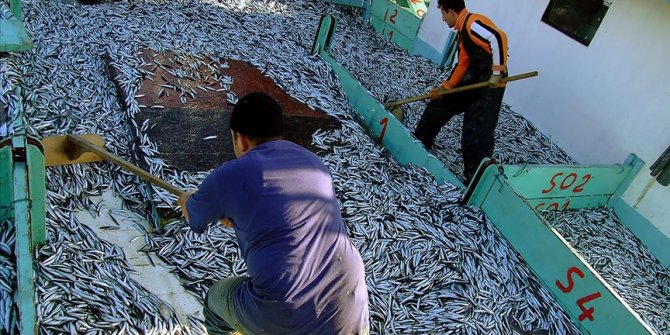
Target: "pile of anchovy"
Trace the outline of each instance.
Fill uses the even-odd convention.
[[[15,304],[15,294],[17,286],[15,246],[15,242],[16,238],[13,220],[3,220],[0,225],[0,329],[3,333],[18,334],[17,330],[18,314],[17,306]]]
[[[153,283],[138,283],[128,275],[134,269],[127,261],[121,248],[98,238],[92,230],[71,216],[70,220],[47,220],[49,241],[37,249],[37,309],[41,333],[56,334],[64,332],[74,333],[84,333],[95,330],[101,333],[118,334],[158,334],[181,333],[181,325],[171,307],[149,292],[141,285],[159,285],[159,278]]]
[[[149,123],[136,124],[134,116],[142,110],[135,98],[143,80],[152,75],[138,52],[144,48],[177,53],[188,66],[199,67],[203,59],[234,58],[252,63],[293,97],[342,121],[341,129],[317,132],[313,137],[319,155],[330,168],[349,235],[365,261],[373,334],[405,333],[422,334],[512,334],[512,328],[556,334],[581,334],[521,258],[478,208],[461,205],[462,192],[451,184],[437,185],[426,170],[397,164],[385,150],[377,145],[356,120],[336,77],[326,62],[309,54],[320,15],[333,14],[340,20],[331,52],[381,102],[423,93],[444,79],[444,69],[382,40],[360,16],[360,11],[313,1],[152,1],[109,2],[94,6],[65,5],[55,1],[24,2],[25,22],[35,47],[0,59],[0,101],[5,108],[0,135],[25,132],[37,137],[59,134],[101,133],[108,150],[133,162],[180,188],[196,188],[209,171],[191,172],[179,171],[160,158],[160,148],[145,134]],[[41,334],[97,333],[204,333],[201,320],[191,318],[188,325],[181,324],[170,306],[144,289],[157,283],[138,283],[128,278],[130,268],[120,247],[99,239],[72,215],[81,209],[100,214],[99,194],[110,189],[124,199],[127,212],[140,213],[155,222],[155,208],[175,209],[175,197],[108,163],[96,163],[47,168],[47,243],[36,251],[38,316]],[[232,231],[214,223],[204,235],[193,234],[183,220],[175,220],[159,230],[140,228],[145,234],[145,250],[164,259],[189,291],[201,299],[216,280],[246,272]],[[524,119],[505,105],[497,131],[496,154],[503,162],[574,163],[571,158]],[[456,173],[460,174],[460,119],[454,118],[439,136],[434,153]],[[653,328],[667,333],[667,305],[658,305],[657,317],[643,310],[655,307],[653,302],[633,304]],[[0,308],[4,330],[14,331],[15,318],[10,295],[3,292]],[[126,98],[123,102],[104,70],[104,56],[111,58]],[[422,103],[407,105],[407,127],[411,130],[420,117]],[[654,294],[642,289],[623,294],[628,299],[646,301],[643,296]],[[668,281],[659,276],[653,286],[667,294]],[[654,258],[641,256],[639,268],[653,268]],[[20,101],[24,106],[23,127],[15,127]],[[13,274],[7,273],[7,292],[11,292]],[[197,99],[197,90],[193,91],[183,99]]]

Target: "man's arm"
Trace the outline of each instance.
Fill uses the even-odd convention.
[[[459,44],[458,57],[458,61],[456,65],[452,71],[448,79],[441,84],[442,88],[446,90],[452,89],[460,84],[466,72],[469,65],[470,61],[469,57],[462,44],[459,40],[458,46]]]
[[[192,189],[181,194],[178,200],[178,205],[180,208],[182,212],[182,214],[187,221],[189,221],[189,214],[186,206],[186,202],[191,195],[195,193]]]
[[[187,191],[180,196],[178,203],[184,216],[188,222],[191,230],[197,233],[202,233],[206,229],[208,224],[224,217],[224,209],[221,203],[221,198],[220,189],[217,176],[217,170],[207,177],[199,187],[197,191]]]
[[[187,200],[196,192],[194,191],[187,191],[182,194],[178,200],[178,204],[181,209],[183,215],[187,222],[189,222],[189,215],[186,204]],[[233,228],[233,226],[229,219],[225,218],[221,218],[219,221],[222,225],[228,228]]]

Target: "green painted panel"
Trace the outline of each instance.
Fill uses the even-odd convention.
[[[384,0],[373,0],[371,6],[370,11],[372,16],[377,18],[405,36],[416,36],[418,32],[421,23],[421,19],[417,17],[406,9],[388,1]]]
[[[36,313],[34,295],[35,290],[32,252],[33,248],[32,241],[30,207],[31,201],[28,194],[28,169],[26,163],[15,161],[13,167],[13,200],[16,235],[17,277],[17,296],[16,300],[20,316],[19,321],[20,334],[37,334],[36,323]],[[14,149],[26,147],[24,136],[13,136],[12,141]]]
[[[631,167],[622,165],[588,166],[562,165],[512,165],[504,167],[505,174],[510,184],[523,198],[528,199],[554,197],[566,197],[596,195],[610,195],[617,191],[618,187],[631,171]]]
[[[375,17],[371,16],[369,20],[370,23],[374,30],[381,35],[386,40],[390,39],[386,31],[387,27],[387,26],[384,22],[379,19]]]
[[[323,15],[320,19],[319,26],[316,33],[311,51],[311,55],[317,55],[322,51],[328,52],[330,48],[332,39],[332,35],[336,28],[337,23],[335,17],[328,15]]]
[[[323,0],[323,2],[349,6],[356,7],[360,8],[365,7],[365,0]]]
[[[632,153],[622,165],[582,166],[534,165],[513,165],[503,166],[506,177],[517,193],[523,196],[526,201],[534,208],[539,211],[546,210],[558,210],[592,208],[606,206],[613,196],[622,194],[645,163]],[[600,184],[591,184],[592,180],[602,181]],[[543,190],[548,192],[542,194]]]
[[[636,313],[629,308],[618,294],[611,291],[609,286],[558,233],[551,229],[546,221],[537,216],[536,212],[523,200],[503,178],[498,178],[497,166],[491,166],[486,170],[469,203],[481,207],[491,221],[520,254],[538,277],[571,317],[577,326],[589,334],[654,334]]]
[[[414,44],[414,40],[416,39],[416,35],[409,37],[404,35],[400,32],[393,29],[393,27],[383,22],[375,17],[371,17],[370,22],[374,29],[379,33],[380,33],[385,40],[389,40],[402,48],[406,50],[411,50]]]
[[[11,152],[11,145],[0,147],[0,220],[10,219],[14,216],[12,204],[13,198],[13,177],[12,173],[13,169],[13,164]],[[2,143],[10,142],[8,139]]]
[[[660,231],[649,221],[625,201],[618,197],[614,197],[609,205],[614,209],[617,216],[623,224],[643,242],[655,256],[663,267],[670,268],[670,238]]]
[[[327,54],[331,45],[332,37],[334,34],[337,27],[337,22],[336,18],[331,15],[322,15],[319,22],[313,43],[311,51],[311,55]]]
[[[43,152],[37,146],[29,144],[27,147],[27,159],[29,190],[29,197],[31,201],[30,214],[31,222],[32,246],[45,242],[45,220],[46,216],[45,201],[46,186],[45,185],[45,164]]]
[[[426,5],[423,0],[409,0],[411,1],[407,1],[408,9],[411,13],[415,15],[416,17],[421,18],[426,14],[428,9]]]
[[[14,15],[14,17],[18,20],[22,20],[22,12],[21,1],[19,0],[9,0],[9,5],[10,9]]]
[[[381,103],[373,98],[365,88],[345,69],[328,54],[322,51],[321,55],[323,59],[329,62],[338,77],[349,102],[359,115],[362,120],[379,142],[385,147],[400,164],[412,164],[424,168],[435,177],[436,181],[440,183],[448,182],[461,188],[465,187],[452,172],[438,159],[428,153],[419,141],[415,139],[405,127],[383,107]]]
[[[628,174],[622,181],[619,185],[619,187],[613,195],[611,199],[622,196],[630,186],[633,182],[640,171],[641,171],[645,164],[646,163],[636,155],[631,153],[623,164],[630,167],[632,169]]]
[[[592,196],[562,197],[537,198],[533,199],[526,199],[527,203],[533,208],[538,211],[551,210],[566,210],[571,209],[594,208],[606,206],[610,199],[610,195],[594,195]]]
[[[0,20],[0,52],[8,52],[29,50],[32,46],[32,42],[22,22],[14,18],[4,20]]]

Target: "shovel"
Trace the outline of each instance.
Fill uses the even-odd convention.
[[[156,177],[139,167],[104,149],[104,140],[99,135],[93,134],[88,134],[84,135],[49,136],[42,139],[42,143],[44,148],[46,166],[62,165],[95,162],[105,159],[121,167],[143,179],[151,183],[164,189],[177,196],[182,195],[185,191],[174,186]]]
[[[416,101],[430,98],[430,94],[425,94],[386,103],[384,107],[388,109],[392,115],[402,123],[404,120],[404,112],[400,106],[404,104]],[[474,84],[453,88],[455,89],[447,90],[439,95],[445,95],[482,88],[489,87],[491,84],[487,82],[483,82]],[[533,71],[500,79],[500,83],[505,83],[518,80],[536,76],[538,75],[538,71]]]

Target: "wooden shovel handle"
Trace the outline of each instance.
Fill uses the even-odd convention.
[[[174,186],[158,178],[137,166],[125,160],[120,157],[109,152],[103,148],[87,140],[80,136],[74,135],[67,135],[67,140],[73,144],[74,144],[77,150],[92,152],[109,161],[150,182],[151,183],[164,189],[175,195],[179,196],[185,192],[185,191]]]
[[[448,90],[439,95],[444,95],[456,93],[481,88],[488,87],[491,85],[487,82],[482,82],[480,83],[463,86]],[[430,98],[430,94],[426,94],[417,96],[395,101],[384,104],[384,107],[388,108],[394,106],[425,99]],[[538,75],[538,71],[529,72],[504,78],[501,79],[500,83],[505,83],[518,80],[536,76]]]

